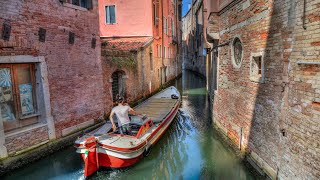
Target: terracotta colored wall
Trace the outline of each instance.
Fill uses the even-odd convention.
[[[107,0],[99,0],[99,12],[100,32],[102,37],[123,36],[152,36],[152,2],[149,0]],[[116,24],[106,24],[105,5],[116,5]]]

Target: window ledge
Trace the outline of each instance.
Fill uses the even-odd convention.
[[[62,3],[63,6],[66,7],[78,10],[83,11],[88,11],[88,9],[80,6],[75,5],[68,3]]]
[[[40,116],[40,114],[31,114],[33,115],[23,116],[25,117],[21,117],[18,119],[25,119],[35,117]]]
[[[38,124],[35,124],[21,128],[17,129],[7,132],[5,132],[5,136],[6,138],[17,135],[18,134],[23,133],[36,129],[47,126],[47,124],[40,123],[36,123]]]
[[[264,83],[264,79],[261,77],[256,76],[252,76],[251,78],[250,76],[250,80],[253,82],[258,83]]]

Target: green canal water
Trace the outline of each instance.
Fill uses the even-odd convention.
[[[153,148],[149,156],[143,159],[137,164],[132,167],[124,169],[103,171],[99,172],[90,179],[125,179],[129,180],[136,179],[160,179],[158,180],[167,179],[204,179],[239,180],[256,179],[237,157],[233,150],[224,144],[212,127],[211,121],[204,80],[190,72],[185,71],[182,77],[173,83],[180,91],[183,98],[182,105],[174,122],[168,130]],[[83,174],[83,164],[79,155],[75,153],[75,148],[69,147],[25,167],[17,170],[0,179],[5,180],[11,179],[16,180],[34,180],[39,179],[62,180],[73,180],[84,179]]]

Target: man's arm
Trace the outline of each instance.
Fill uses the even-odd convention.
[[[134,108],[133,110],[130,106],[129,108],[129,112],[128,110],[129,114],[133,115],[137,115],[137,114],[134,110]]]
[[[112,124],[113,132],[117,131],[116,130],[116,126],[113,119],[114,113],[112,110],[111,113],[109,117],[110,120]]]

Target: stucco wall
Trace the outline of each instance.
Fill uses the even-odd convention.
[[[122,1],[124,0],[99,0],[99,12],[100,32],[102,37],[125,36],[152,36],[152,23],[153,25],[152,16],[152,2],[148,0]],[[110,5],[116,5],[115,15],[116,13],[116,24],[106,24],[106,15],[105,6]]]

